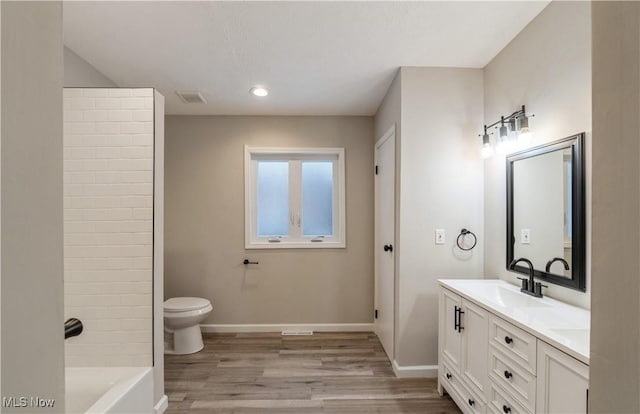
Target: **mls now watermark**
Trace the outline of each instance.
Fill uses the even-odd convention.
[[[55,403],[55,399],[49,399],[38,397],[29,397],[21,396],[19,397],[2,397],[2,407],[9,408],[50,408],[54,407]]]

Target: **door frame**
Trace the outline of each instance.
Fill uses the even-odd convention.
[[[392,224],[393,230],[393,239],[394,253],[392,257],[393,263],[392,269],[393,287],[391,298],[393,313],[391,328],[392,341],[388,356],[392,363],[395,359],[396,337],[396,284],[396,258],[397,254],[396,231],[396,169],[396,146],[395,142],[396,134],[396,123],[393,123],[389,129],[377,140],[374,146],[374,162],[376,166],[378,162],[378,150],[388,141],[393,139],[393,155],[394,159],[393,186],[394,199],[393,218]],[[378,189],[378,180],[374,178],[374,311],[378,309],[378,295],[379,277],[378,260],[381,253],[377,247],[379,243],[379,236],[378,232],[380,227],[379,218],[379,208],[377,199]],[[374,331],[378,336],[378,319],[374,318]]]

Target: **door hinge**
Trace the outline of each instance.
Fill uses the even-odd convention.
[[[378,312],[377,308],[374,312],[374,318],[377,319],[378,319]]]
[[[379,168],[376,164],[375,169],[375,175],[378,175],[379,171]]]

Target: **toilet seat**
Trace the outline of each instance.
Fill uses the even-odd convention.
[[[193,297],[177,297],[168,299],[164,303],[164,312],[171,313],[194,311],[203,309],[211,306],[210,301],[206,299]]]

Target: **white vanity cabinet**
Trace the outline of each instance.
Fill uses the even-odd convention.
[[[488,335],[489,313],[480,307],[443,288],[440,292],[440,313],[441,317],[439,341],[440,354],[443,362],[439,368],[439,375],[447,385],[445,387],[454,398],[459,406],[464,404],[468,412],[485,413],[486,396],[488,392],[487,365],[487,358],[477,358],[478,354],[486,355],[488,347]]]
[[[439,355],[438,388],[441,394],[445,389],[464,413],[525,414],[544,413],[586,413],[589,366],[542,340],[543,334],[528,326],[515,325],[496,309],[470,294],[463,295],[442,285],[439,292]]]
[[[538,369],[536,406],[538,412],[553,413],[586,413],[588,406],[589,367],[546,343],[539,341],[537,356]]]

